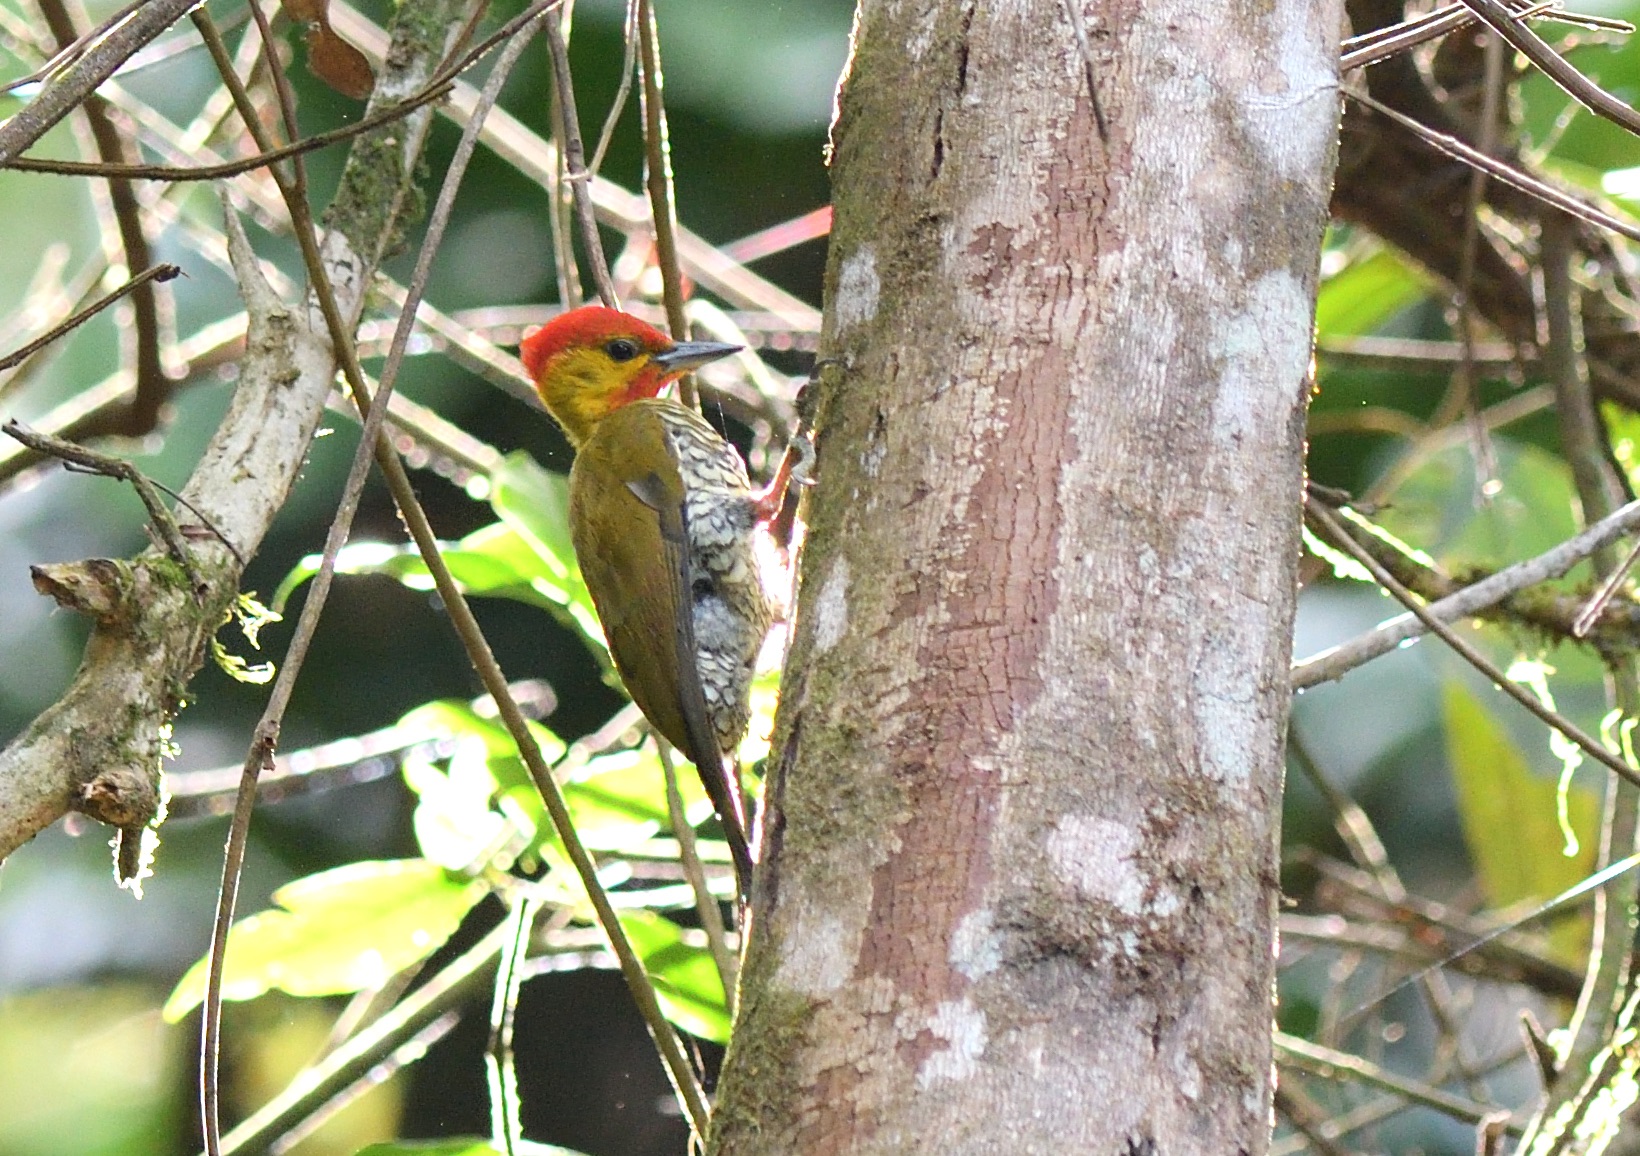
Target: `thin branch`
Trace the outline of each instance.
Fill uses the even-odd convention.
[[[508,693],[507,682],[463,594],[439,552],[439,544],[401,462],[388,443],[378,438],[375,444],[376,459],[400,513],[431,574],[440,597],[476,673],[497,704],[500,715],[541,795],[547,812],[615,954],[633,999],[649,1030],[694,1131],[703,1136],[709,1115],[706,1099],[677,1034],[662,1012],[654,989],[598,878],[596,864],[578,837],[560,787],[542,757],[521,711]],[[298,218],[296,231],[318,305],[347,382],[361,411],[368,412],[371,406],[348,321],[343,317],[313,238],[315,230],[303,204],[291,202],[292,214]],[[556,8],[561,0],[539,0],[520,16],[527,23]]]
[[[646,182],[653,225],[656,260],[662,277],[663,298],[672,337],[681,341],[689,338],[678,249],[669,141],[663,96],[663,83],[658,28],[651,0],[637,0],[644,128]],[[698,397],[692,375],[685,375],[678,383],[679,403],[698,410]]]
[[[190,552],[174,517],[159,498],[159,487],[130,462],[32,431],[13,419],[0,426],[0,431],[40,454],[62,460],[68,468],[124,481],[133,487],[148,514],[150,523],[171,558],[182,567],[193,589],[203,596],[206,586],[194,566]],[[225,535],[211,525],[211,530],[243,566],[243,557]]]
[[[1540,555],[1514,565],[1422,608],[1427,615],[1443,623],[1457,622],[1503,602],[1519,592],[1563,575],[1588,557],[1640,529],[1640,501],[1629,504],[1575,536]],[[1351,670],[1429,631],[1421,614],[1402,614],[1351,640],[1293,664],[1291,681],[1296,691],[1341,678]]]
[[[621,82],[613,99],[592,157],[586,166],[590,175],[596,175],[600,170],[606,153],[630,95],[636,66],[638,43],[637,25],[638,11],[638,0],[627,0],[623,23],[624,52]]]
[[[28,85],[43,83],[53,76],[59,74],[83,56],[86,47],[105,35],[117,25],[127,20],[143,0],[134,0],[111,14],[95,27],[77,37],[72,44],[61,46],[38,68],[32,72],[0,85],[0,93],[8,93]],[[30,43],[35,47],[44,49],[42,45],[30,38]]]
[[[1496,1108],[1453,1095],[1436,1087],[1403,1077],[1358,1056],[1317,1045],[1282,1032],[1276,1032],[1274,1039],[1278,1062],[1327,1079],[1351,1079],[1398,1095],[1409,1101],[1430,1108],[1471,1124],[1478,1124],[1494,1117]],[[1522,1128],[1512,1122],[1506,1127],[1511,1135],[1521,1135]]]
[[[357,453],[344,492],[327,534],[325,556],[297,624],[246,755],[227,839],[210,943],[201,1030],[199,1092],[203,1135],[207,1156],[220,1156],[222,1146],[220,1114],[221,992],[227,945],[236,905],[259,775],[272,768],[283,718],[296,678],[304,663],[333,577],[335,556],[346,539],[356,504],[346,499],[356,477],[363,488]],[[190,14],[248,131],[262,150],[270,148],[270,139],[207,10],[199,7]],[[231,257],[242,285],[256,281],[256,258],[230,203],[223,197],[224,229]],[[297,217],[297,199],[290,180],[275,166],[268,170]]]
[[[1326,507],[1312,498],[1305,498],[1306,515],[1326,530],[1329,538],[1364,565],[1379,583],[1423,622],[1425,626],[1502,690],[1542,721],[1564,735],[1596,761],[1612,770],[1627,782],[1640,786],[1640,773],[1567,718],[1545,707],[1530,693],[1507,677],[1505,673],[1426,608],[1367,551],[1363,548]]]
[[[202,1072],[206,1149],[214,1155],[220,1148],[217,1116],[216,1071],[220,1025],[221,978],[258,776],[271,766],[282,719],[326,601],[334,575],[336,557],[347,540],[373,457],[384,444],[380,434],[419,300],[422,295],[461,180],[475,148],[482,120],[530,38],[528,25],[503,50],[481,96],[481,107],[458,143],[429,222],[426,236],[375,399],[360,404],[365,417],[361,438],[326,539],[323,555],[245,762],[227,848],[208,970]],[[224,53],[213,53],[243,113],[246,102],[236,74]],[[271,169],[298,217],[306,210],[296,176],[289,184]],[[255,261],[230,209],[226,208],[230,240],[244,249],[240,260],[248,265]],[[327,297],[328,281],[316,275],[314,288]],[[305,221],[298,225],[298,236],[311,239],[311,227]],[[281,88],[281,105],[290,108],[290,94]],[[246,116],[247,127],[255,124],[255,116]]]
[[[1616,124],[1640,136],[1640,113],[1602,89],[1569,62],[1499,0],[1462,0],[1480,18],[1575,100],[1591,112]]]
[[[1407,893],[1370,819],[1363,808],[1324,774],[1296,730],[1290,729],[1289,746],[1300,769],[1322,795],[1333,815],[1334,827],[1358,866],[1376,879],[1384,899],[1393,903],[1405,902]]]
[[[123,11],[96,42],[81,54],[75,62],[56,75],[14,115],[0,124],[0,168],[35,142],[108,79],[141,48],[192,9],[199,0],[147,0]]]
[[[1089,96],[1097,133],[1102,143],[1109,145],[1109,129],[1098,92],[1096,64],[1082,7],[1082,0],[1064,0],[1064,6],[1075,36],[1082,61],[1085,85]]]
[[[819,334],[820,311],[731,259],[703,239],[680,226],[677,233],[679,256],[686,274],[699,285],[739,308],[764,311],[779,319],[779,327],[802,334]],[[546,186],[556,166],[558,150],[506,111],[498,108],[490,115],[481,139],[488,147],[527,178]],[[650,228],[650,214],[646,199],[598,176],[588,182],[599,223],[629,236],[641,234]],[[386,46],[382,31],[349,7],[345,0],[331,0],[332,25],[375,61],[381,61]],[[469,117],[476,90],[464,82],[458,82],[441,113],[459,126]]]
[[[0,359],[0,371],[10,369],[20,364],[35,353],[73,330],[139,287],[151,281],[168,281],[182,274],[181,268],[173,264],[164,263],[148,267],[116,289],[82,309],[26,345]]]
[[[1534,921],[1563,913],[1589,893],[1541,905],[1513,922],[1500,923],[1472,917],[1412,893],[1397,903],[1384,898],[1376,876],[1308,851],[1295,858],[1314,868],[1344,892],[1337,909],[1350,917],[1347,935],[1341,923],[1334,936],[1341,942],[1356,941],[1357,946],[1388,952],[1392,947],[1375,933],[1375,927],[1407,937],[1411,961],[1420,964],[1420,973],[1405,979],[1394,989],[1422,978],[1422,974],[1450,968],[1495,982],[1520,983],[1557,999],[1574,999],[1583,984],[1581,973],[1547,956],[1513,934]],[[1371,1009],[1381,1002],[1381,996],[1350,1010],[1351,1017]],[[1301,920],[1294,925],[1296,934],[1307,929]],[[1315,931],[1318,925],[1312,922],[1307,930]]]
[[[131,429],[151,429],[174,389],[161,359],[162,319],[161,301],[152,283],[141,282],[131,297],[132,319],[130,338],[134,347],[135,388],[126,416]],[[107,196],[126,269],[146,269],[155,264],[152,249],[144,225],[144,215],[131,181],[114,177],[107,182]],[[82,111],[100,161],[107,163],[122,163],[129,153],[126,140],[111,118],[106,100],[93,92],[82,103]],[[59,46],[67,50],[80,36],[64,0],[40,0],[39,9]],[[168,319],[175,313],[166,309]]]
[[[514,1156],[522,1137],[521,1108],[513,1048],[515,1018],[531,931],[540,908],[539,902],[527,894],[515,897],[513,911],[503,925],[510,929],[510,941],[506,947],[492,997],[489,1038],[485,1057],[491,1100],[491,1144],[500,1144],[506,1156]]]
[[[657,735],[655,739],[664,775],[670,823],[679,846],[679,863],[694,895],[696,911],[723,986],[728,1014],[732,1021],[735,1014],[737,966],[735,956],[729,947],[719,902],[710,890],[698,852],[693,830],[688,823],[677,780],[676,768],[669,743]]]
[[[1350,38],[1343,43],[1340,64],[1341,73],[1372,65],[1454,31],[1476,23],[1480,19],[1461,2],[1435,10],[1427,14]],[[1538,18],[1563,21],[1615,32],[1633,32],[1633,26],[1623,21],[1553,11],[1560,0],[1543,0],[1513,12],[1520,19]]]
[[[1435,130],[1362,92],[1347,89],[1347,95],[1412,132],[1426,143],[1447,155],[1486,172],[1501,182],[1568,214],[1640,242],[1640,227],[1605,212],[1575,196],[1525,172],[1517,167],[1488,156],[1455,137]]]
[[[300,1074],[292,1083],[222,1138],[222,1156],[265,1153],[273,1142],[302,1123],[395,1050],[446,1013],[459,1008],[490,982],[499,958],[511,936],[511,928],[504,922],[383,1016],[350,1038],[322,1061]]]
[[[1,167],[11,170],[70,176],[114,177],[159,181],[171,183],[217,180],[268,167],[279,161],[341,143],[405,116],[423,106],[447,96],[454,85],[451,80],[433,82],[404,102],[382,109],[352,124],[304,138],[294,143],[238,160],[207,165],[175,166],[140,164],[113,164],[25,157],[14,158]]]
[[[1276,1088],[1274,1096],[1274,1107],[1309,1143],[1312,1148],[1323,1156],[1349,1156],[1348,1149],[1327,1136],[1320,1130],[1326,1119],[1314,1106],[1300,1100],[1293,1089],[1283,1082]]]
[[[1470,427],[1478,493],[1487,501],[1490,497],[1497,474],[1496,452],[1482,417],[1474,352],[1477,325],[1473,296],[1477,252],[1481,237],[1480,209],[1484,201],[1487,179],[1485,171],[1472,167],[1464,215],[1458,279],[1456,285],[1457,325],[1462,355],[1452,386],[1458,395]],[[1478,149],[1487,156],[1495,152],[1502,103],[1504,62],[1503,41],[1495,35],[1484,36],[1484,88],[1479,114],[1480,130]]]
[[[566,42],[561,22],[554,19],[546,30],[562,123],[562,155],[583,247],[601,302],[612,309],[619,305],[599,234],[587,183],[589,178],[585,165],[584,147],[581,135]],[[565,301],[566,307],[576,303]]]
[[[1576,237],[1572,223],[1564,218],[1544,220],[1540,234],[1547,340],[1542,359],[1554,385],[1562,443],[1585,520],[1610,514],[1626,497],[1624,483],[1609,460],[1608,438],[1595,406],[1589,382],[1579,305],[1581,293],[1572,276]],[[1571,1041],[1562,1070],[1568,1074],[1552,1082],[1543,1115],[1547,1116],[1576,1091],[1577,1079],[1610,1037],[1619,1001],[1633,964],[1633,921],[1636,897],[1635,879],[1614,880],[1599,891],[1585,985],[1569,1025]],[[1635,851],[1640,832],[1640,794],[1629,784],[1618,782],[1609,793],[1602,824],[1598,865],[1603,867]],[[1610,664],[1609,692],[1616,707],[1632,719],[1640,709],[1640,684],[1633,659]],[[1609,584],[1624,572],[1610,549],[1594,554],[1595,572]]]

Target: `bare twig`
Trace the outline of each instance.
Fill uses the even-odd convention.
[[[1309,1143],[1312,1148],[1323,1156],[1349,1156],[1348,1150],[1336,1141],[1326,1136],[1321,1129],[1325,1121],[1322,1114],[1312,1105],[1299,1099],[1293,1090],[1283,1081],[1275,1090],[1274,1107]]]
[[[36,141],[117,71],[128,59],[192,8],[198,0],[148,0],[125,9],[96,41],[69,66],[52,77],[37,95],[0,126],[0,168]]]
[[[136,283],[131,299],[133,323],[130,338],[134,348],[135,389],[126,416],[132,430],[152,429],[174,386],[166,374],[161,355],[162,326],[161,303],[153,282]],[[114,177],[107,182],[108,200],[126,269],[147,269],[155,263],[144,223],[144,215],[131,182]],[[100,161],[116,164],[127,159],[128,144],[110,116],[107,101],[93,92],[80,104]],[[41,0],[39,8],[60,48],[67,50],[79,40],[79,32],[64,0]],[[172,311],[166,308],[165,315],[169,320]]]
[[[515,1016],[530,936],[540,905],[526,894],[513,898],[513,909],[503,926],[510,928],[510,940],[505,949],[493,993],[489,1037],[485,1056],[491,1096],[491,1143],[500,1145],[506,1156],[514,1156],[521,1138],[521,1109],[513,1050]]]
[[[84,55],[84,49],[106,34],[117,25],[125,23],[143,0],[133,0],[108,16],[93,28],[82,34],[71,44],[59,47],[41,66],[30,73],[7,82],[0,88],[0,92],[11,92],[21,87],[44,82],[49,78],[62,72]]]
[[[595,175],[600,171],[604,158],[630,94],[636,65],[638,46],[637,20],[638,16],[638,0],[627,0],[623,21],[624,52],[621,82],[612,101],[592,157],[587,166],[588,174]]]
[[[1534,696],[1508,678],[1505,673],[1426,608],[1367,551],[1362,547],[1325,506],[1311,498],[1305,498],[1306,515],[1326,530],[1329,538],[1367,568],[1381,585],[1423,622],[1425,626],[1502,690],[1542,721],[1564,735],[1591,757],[1630,783],[1640,786],[1640,773],[1605,748],[1601,743],[1564,716],[1543,706]]]
[[[73,330],[134,290],[150,281],[168,281],[182,274],[182,270],[174,264],[158,264],[145,269],[119,287],[82,309],[26,345],[0,359],[0,370],[10,369],[20,364],[35,353]]]
[[[0,431],[41,454],[62,460],[67,467],[123,481],[131,485],[147,511],[151,525],[168,553],[183,569],[193,590],[203,595],[206,587],[195,567],[189,550],[175,519],[159,497],[159,488],[130,462],[94,451],[70,442],[36,433],[13,419],[0,426]],[[243,560],[230,540],[212,527],[218,538],[233,552],[243,566]]]
[[[1424,612],[1443,623],[1456,622],[1498,604],[1528,588],[1564,575],[1580,562],[1640,529],[1640,502],[1631,503],[1541,555],[1516,564],[1425,607]],[[1421,615],[1402,614],[1351,640],[1293,664],[1293,689],[1299,690],[1340,678],[1351,670],[1394,649],[1429,630]]]
[[[1476,22],[1479,18],[1461,2],[1400,23],[1352,37],[1342,45],[1340,72],[1347,72],[1374,64]],[[1570,22],[1617,32],[1628,32],[1634,30],[1627,22],[1598,17],[1588,17],[1553,11],[1559,0],[1543,0],[1523,7],[1514,13],[1520,19],[1540,18]]]
[[[1605,91],[1572,65],[1565,58],[1527,26],[1517,13],[1498,0],[1464,0],[1465,4],[1521,54],[1525,56],[1570,96],[1596,115],[1611,121],[1633,133],[1640,134],[1640,114],[1625,103]]]
[[[602,302],[613,309],[619,306],[594,215],[585,162],[584,147],[581,136],[566,43],[561,23],[555,20],[549,23],[547,33],[563,129],[562,148],[572,200],[585,254]]]
[[[637,0],[644,128],[646,181],[653,224],[656,260],[662,277],[663,299],[672,336],[677,340],[688,340],[688,330],[679,257],[668,131],[663,98],[663,80],[658,29],[651,0]],[[678,385],[679,402],[688,407],[698,409],[698,396],[692,375],[683,376]]]
[[[1490,157],[1455,137],[1431,128],[1362,92],[1346,90],[1351,98],[1396,122],[1439,151],[1484,171],[1501,182],[1568,214],[1640,242],[1640,227],[1605,212],[1575,196],[1500,160]]]
[[[306,1070],[286,1088],[221,1139],[223,1156],[266,1153],[271,1143],[306,1120],[403,1044],[446,1013],[458,1008],[489,983],[513,930],[504,922],[390,1011],[349,1039],[322,1061]]]
[[[704,240],[681,226],[677,234],[679,256],[688,277],[738,308],[765,311],[793,332],[818,334],[821,325],[818,310],[732,260]],[[526,177],[546,186],[557,163],[557,149],[505,111],[497,108],[488,119],[481,138],[484,144]],[[599,222],[626,235],[637,235],[651,227],[647,200],[597,176],[588,181]],[[331,0],[332,25],[375,61],[381,60],[386,46],[381,30],[349,7],[345,0]],[[460,126],[469,116],[477,91],[463,81],[457,83],[442,113]]]
[[[223,179],[269,166],[279,161],[341,143],[405,116],[426,104],[442,99],[452,90],[453,80],[432,81],[421,91],[401,103],[377,111],[355,123],[307,137],[290,144],[238,160],[195,166],[171,166],[128,163],[113,164],[26,157],[15,158],[0,168],[57,175],[140,179],[173,183]]]
[[[503,51],[481,97],[480,109],[459,143],[428,224],[428,231],[375,399],[360,404],[365,416],[361,439],[327,536],[319,570],[313,579],[284,662],[273,687],[244,766],[228,844],[207,977],[202,1074],[206,1148],[212,1155],[219,1150],[215,1077],[220,1025],[221,974],[235,903],[257,779],[264,769],[270,769],[282,719],[333,581],[336,557],[348,536],[372,459],[383,444],[380,434],[408,336],[460,183],[475,148],[482,120],[530,38],[527,27]],[[306,212],[296,178],[289,183],[272,170],[296,217]],[[223,54],[216,54],[223,76],[243,110],[245,102],[235,73]],[[247,266],[255,261],[229,210],[230,240],[244,248],[241,260]],[[326,296],[329,285],[322,275],[315,278],[315,290]],[[310,222],[298,222],[298,237],[312,237]],[[281,105],[290,109],[290,93],[281,88]],[[247,126],[254,125],[254,117],[246,116]]]
[[[1474,310],[1473,293],[1477,249],[1480,241],[1480,209],[1484,201],[1487,176],[1482,169],[1472,167],[1465,211],[1458,280],[1456,285],[1457,327],[1462,355],[1452,387],[1462,406],[1470,425],[1478,493],[1484,501],[1490,497],[1497,474],[1496,456],[1486,425],[1482,419],[1474,352],[1477,323]],[[1479,150],[1488,156],[1495,151],[1502,103],[1504,62],[1503,43],[1496,35],[1485,36],[1483,96],[1479,113],[1480,122]]]
[[[1082,7],[1082,0],[1064,0],[1064,6],[1075,36],[1083,64],[1084,78],[1098,135],[1102,143],[1109,144],[1109,130],[1097,87],[1097,69]]]
[[[1276,1032],[1275,1047],[1279,1062],[1328,1079],[1349,1078],[1393,1093],[1408,1100],[1472,1124],[1477,1124],[1494,1118],[1495,1108],[1458,1097],[1435,1087],[1403,1077],[1360,1057],[1320,1046],[1282,1032]],[[1512,1136],[1522,1132],[1520,1125],[1510,1124],[1507,1129]]]
[[[694,894],[696,911],[724,989],[727,1011],[732,1021],[735,1013],[737,967],[735,957],[728,946],[726,930],[717,898],[711,893],[697,849],[693,830],[687,822],[670,745],[657,735],[655,740],[663,769],[670,822],[679,846],[679,862]]]
[[[1545,220],[1540,234],[1547,338],[1543,361],[1554,386],[1563,448],[1585,520],[1607,515],[1624,501],[1624,484],[1608,461],[1608,438],[1595,407],[1585,361],[1579,289],[1572,277],[1576,238],[1571,221],[1562,218]],[[1579,1078],[1610,1037],[1622,991],[1632,967],[1635,879],[1615,879],[1600,889],[1585,983],[1569,1026],[1570,1041],[1562,1071],[1568,1074],[1551,1083],[1543,1115],[1550,1115],[1577,1090]],[[1640,793],[1627,782],[1616,782],[1609,794],[1602,824],[1598,864],[1603,868],[1635,851],[1640,831]],[[1632,660],[1611,664],[1609,687],[1615,706],[1631,719],[1640,708],[1640,683]],[[1610,549],[1596,552],[1593,559],[1597,574],[1608,580],[1623,573]]]
[[[578,837],[560,788],[540,753],[521,711],[508,693],[507,682],[461,590],[439,553],[438,542],[400,460],[389,445],[378,437],[374,451],[395,502],[433,578],[436,587],[476,673],[497,704],[502,722],[515,742],[569,858],[588,893],[592,907],[618,961],[629,990],[658,1048],[664,1065],[696,1134],[704,1134],[709,1112],[705,1096],[674,1029],[666,1019],[644,969],[598,879],[596,864]],[[348,323],[333,292],[305,205],[289,201],[318,306],[356,404],[367,413],[371,405]],[[527,23],[556,8],[561,0],[539,0],[518,18]]]

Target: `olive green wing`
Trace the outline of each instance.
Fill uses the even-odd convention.
[[[582,573],[599,616],[616,667],[634,701],[655,729],[694,763],[726,833],[744,893],[749,882],[750,858],[738,794],[728,778],[699,677],[693,623],[692,575],[684,519],[684,488],[660,418],[640,407],[628,407],[607,416],[578,452],[571,476],[570,509],[573,540]]]

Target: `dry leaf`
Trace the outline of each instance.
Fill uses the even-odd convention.
[[[362,52],[334,31],[328,20],[329,0],[281,0],[283,10],[289,19],[307,28],[308,67],[313,74],[335,90],[353,99],[364,100],[371,94],[375,81],[374,73]]]
[[[353,99],[364,100],[370,96],[375,82],[373,70],[362,52],[339,35],[327,24],[319,24],[310,28],[307,37],[308,65],[311,72],[335,90]]]

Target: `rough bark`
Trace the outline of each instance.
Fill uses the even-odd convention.
[[[843,360],[818,394],[818,475],[775,755],[741,1006],[709,1145],[714,1153],[1263,1152],[1269,1131],[1276,854],[1312,307],[1336,136],[1339,5],[1333,0],[1112,0],[1085,13],[1110,142],[1100,143],[1073,29],[1061,0],[865,0],[834,128],[835,225],[828,276],[825,353]]]

